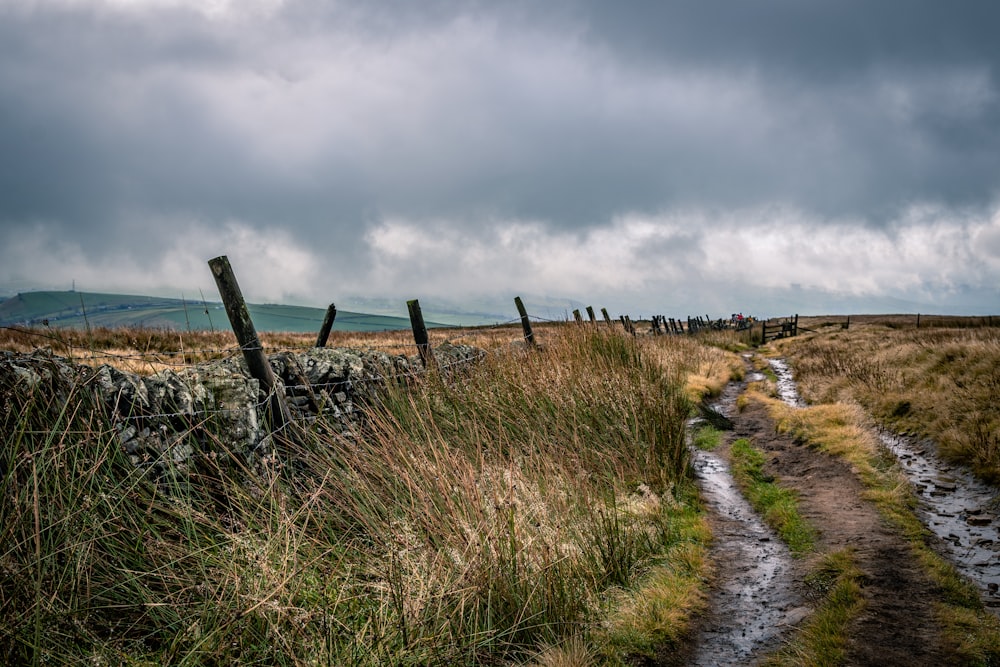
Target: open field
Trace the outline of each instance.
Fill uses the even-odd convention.
[[[877,420],[897,431],[908,432],[935,441],[944,457],[967,465],[987,480],[1000,481],[1000,361],[1000,327],[969,327],[975,318],[962,318],[960,327],[928,326],[902,328],[897,320],[883,320],[879,323],[858,323],[854,317],[849,330],[840,330],[838,325],[816,328],[818,332],[783,341],[777,345],[792,361],[805,398],[815,402],[859,402]]]
[[[16,384],[17,373],[4,376],[0,501],[0,660],[10,664],[395,664],[680,665],[697,654],[696,645],[728,625],[735,637],[752,620],[712,613],[732,567],[714,551],[709,519],[691,476],[685,429],[699,402],[740,384],[735,433],[713,436],[717,448],[732,461],[742,484],[792,547],[798,564],[780,569],[787,585],[810,598],[815,612],[780,630],[781,643],[754,657],[774,665],[822,664],[826,656],[899,656],[911,646],[891,634],[904,617],[922,637],[915,664],[993,664],[1000,659],[1000,627],[964,581],[927,544],[905,483],[869,431],[871,418],[943,441],[977,423],[987,439],[949,445],[987,477],[995,425],[997,329],[886,326],[853,321],[846,331],[838,321],[806,323],[814,332],[754,351],[745,333],[714,331],[695,336],[626,336],[619,328],[542,324],[534,328],[540,351],[524,347],[519,326],[430,330],[431,343],[460,342],[486,350],[485,358],[460,372],[437,372],[388,382],[348,431],[322,416],[278,439],[279,457],[241,458],[228,449],[228,433],[212,432],[177,444],[195,452],[183,475],[151,480],[122,451],[119,425],[83,382],[58,395]],[[231,334],[127,328],[38,329],[0,329],[0,349],[23,353],[45,346],[87,368],[108,364],[147,376],[162,369],[241,355]],[[793,410],[772,400],[774,377],[759,354],[787,355],[811,407]],[[410,331],[333,333],[328,345],[414,355]],[[261,334],[267,352],[312,347],[313,333]],[[894,549],[891,562],[855,544],[878,528],[877,546]],[[809,479],[821,469],[828,495]]]
[[[0,302],[0,325],[32,326],[46,322],[54,329],[85,329],[90,327],[156,329],[190,332],[197,331],[229,330],[230,326],[222,304],[216,301],[68,291],[24,292]],[[273,304],[247,304],[257,328],[263,331],[314,332],[319,330],[327,308]],[[387,331],[409,329],[410,323],[406,316],[353,312],[340,308],[334,326],[336,331]],[[444,326],[463,323],[482,324],[483,316],[444,313],[428,309],[425,316],[428,326]],[[400,304],[400,308],[405,314],[405,304]]]
[[[697,364],[717,354],[688,340],[666,341],[651,355],[623,335],[565,327],[540,330],[543,353],[525,352],[480,332],[473,339],[493,351],[474,371],[450,379],[432,374],[420,382],[387,386],[380,404],[369,406],[363,434],[345,439],[319,421],[286,445],[282,460],[250,466],[226,454],[226,433],[190,445],[200,452],[188,477],[156,486],[133,468],[117,443],[115,426],[83,385],[57,399],[40,391],[5,395],[2,503],[0,507],[0,656],[7,664],[93,662],[97,664],[478,664],[556,658],[574,651],[611,664],[679,641],[692,614],[703,605],[705,531],[686,471],[685,422],[691,406],[682,379],[688,372],[712,375]],[[136,340],[117,340],[111,330],[102,333],[100,347],[148,354],[176,348],[174,340],[144,332]],[[214,339],[186,339],[185,346],[220,344]],[[378,336],[376,344],[389,347],[397,343]]]

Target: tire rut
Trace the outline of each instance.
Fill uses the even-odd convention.
[[[850,467],[839,459],[810,448],[777,431],[764,405],[752,401],[742,412],[734,409],[736,397],[745,389],[746,382],[730,384],[716,408],[732,420],[734,428],[717,454],[696,452],[694,458],[699,477],[714,466],[724,465],[729,442],[746,437],[765,455],[765,472],[776,477],[780,485],[798,493],[801,514],[818,530],[817,555],[850,549],[861,572],[865,607],[849,629],[846,665],[952,665],[955,648],[943,645],[933,607],[941,594],[918,566],[910,546],[863,496],[864,488]],[[758,546],[777,540],[750,527],[760,518],[745,519],[741,498],[729,500],[700,480],[715,536],[712,553],[716,569],[709,610],[696,624],[681,664],[677,656],[663,664],[744,665],[757,663],[787,639],[789,631],[808,616],[810,594],[804,580],[813,558],[794,560],[779,551],[763,553]],[[768,580],[755,573],[758,567],[775,572]],[[749,580],[756,578],[759,584],[756,590]]]

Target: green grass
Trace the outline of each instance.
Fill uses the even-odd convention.
[[[799,514],[796,495],[793,491],[779,486],[774,478],[763,472],[764,456],[748,439],[742,438],[733,442],[730,453],[733,475],[751,504],[778,533],[781,538],[789,547],[794,555],[801,556],[810,552],[814,546],[814,531]]]
[[[693,445],[701,450],[711,451],[717,448],[721,443],[723,435],[721,431],[709,425],[701,425],[694,433],[692,439]]]
[[[850,549],[825,555],[821,563],[809,576],[807,583],[821,602],[817,610],[787,644],[765,660],[762,664],[768,667],[820,667],[843,664],[850,623],[864,610],[863,574],[857,567]]]

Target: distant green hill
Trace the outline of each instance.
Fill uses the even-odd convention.
[[[46,320],[51,327],[83,328],[89,321],[90,326],[136,326],[185,330],[230,329],[223,305],[219,302],[207,302],[144,296],[62,291],[39,291],[20,293],[0,303],[0,325],[39,324]],[[247,304],[256,329],[262,331],[318,332],[327,309],[272,304]],[[411,325],[408,318],[338,310],[333,330],[346,331],[374,331],[408,329]],[[427,327],[439,327],[447,325],[426,321]]]

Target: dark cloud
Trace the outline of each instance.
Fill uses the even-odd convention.
[[[214,12],[195,2],[130,3],[69,1],[47,4],[10,2],[0,9],[0,233],[49,234],[49,243],[72,244],[83,258],[108,258],[124,251],[152,266],[179,229],[194,236],[205,229],[205,252],[238,238],[271,238],[275,229],[316,254],[336,254],[336,267],[361,283],[385,247],[373,243],[404,229],[428,227],[489,247],[501,227],[528,223],[539,243],[569,243],[583,254],[624,216],[637,215],[659,226],[694,211],[687,223],[627,247],[637,262],[661,254],[707,256],[699,245],[740,211],[792,210],[812,226],[916,227],[942,223],[985,225],[997,204],[1000,163],[1000,50],[992,33],[1000,15],[994,3],[973,0],[959,7],[891,0],[877,3],[768,1],[741,3],[710,1],[604,3],[590,0],[535,2],[218,2]],[[933,222],[908,219],[908,210],[935,205]],[[416,267],[432,281],[433,262]]]

